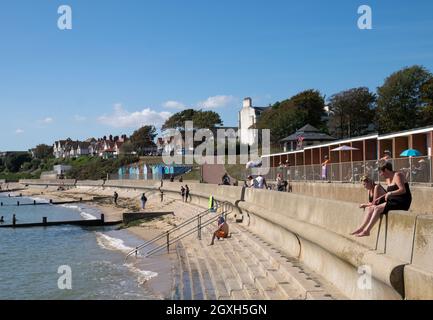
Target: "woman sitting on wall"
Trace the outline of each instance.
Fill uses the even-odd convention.
[[[386,193],[386,191],[382,185],[376,183],[367,176],[362,176],[361,181],[365,189],[368,190],[368,203],[360,205],[360,208],[364,209],[365,215],[362,224],[355,231],[350,234],[355,235],[362,232],[369,222],[373,213],[376,204],[381,204],[385,202],[384,196]],[[378,203],[375,202],[379,199]]]
[[[403,173],[394,171],[391,163],[387,161],[380,169],[381,176],[390,181],[390,183],[387,188],[387,193],[383,197],[385,201],[384,203],[375,205],[374,210],[369,222],[362,232],[355,235],[359,237],[369,236],[371,230],[377,221],[378,221],[381,214],[386,214],[392,210],[401,210],[408,211],[412,202],[412,198],[409,185]],[[381,198],[376,199],[377,204]]]

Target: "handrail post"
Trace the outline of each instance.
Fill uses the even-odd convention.
[[[198,239],[201,240],[201,217],[199,214],[197,217],[197,223]]]
[[[166,234],[167,240],[167,244],[166,242],[167,249],[168,254],[170,252],[169,249],[169,233],[167,230],[167,236]]]

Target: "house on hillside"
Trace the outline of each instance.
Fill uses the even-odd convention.
[[[327,134],[322,132],[309,124],[296,131],[296,132],[285,138],[280,140],[280,144],[282,145],[285,152],[288,151],[300,150],[307,146],[310,146],[326,142],[331,142],[337,139]]]
[[[240,143],[245,144],[252,145],[256,139],[258,139],[257,135],[257,131],[253,130],[253,126],[254,127],[258,121],[262,113],[271,107],[253,107],[252,98],[248,97],[243,100],[243,106],[238,115],[238,126]]]

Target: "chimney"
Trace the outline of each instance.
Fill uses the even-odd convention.
[[[252,107],[252,99],[249,97],[245,98],[244,97],[243,104],[243,108],[248,108]]]

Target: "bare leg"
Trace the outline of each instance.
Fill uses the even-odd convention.
[[[214,241],[217,233],[217,231],[213,233],[213,235],[210,245],[214,245]]]
[[[382,204],[377,206],[376,205],[373,213],[369,223],[368,224],[361,233],[357,234],[358,238],[359,237],[369,236],[371,230],[375,224],[379,219],[381,214],[384,210],[386,203],[384,203]]]
[[[364,229],[367,225],[370,220],[372,214],[374,210],[374,207],[366,207],[365,209],[365,213],[363,221],[359,227],[353,232],[352,231],[351,235],[354,235],[359,233],[364,230]]]

